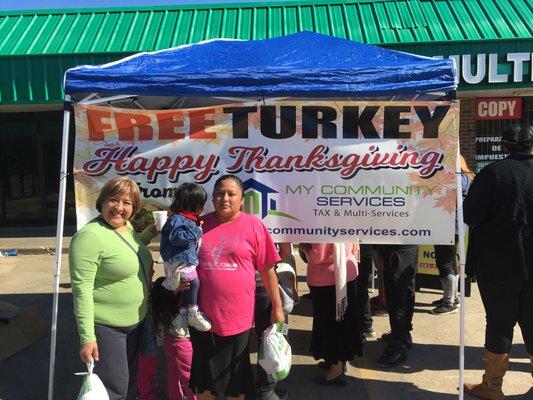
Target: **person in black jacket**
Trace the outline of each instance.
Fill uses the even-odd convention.
[[[471,276],[475,274],[486,314],[485,353],[485,373],[481,384],[464,384],[465,392],[482,399],[503,399],[502,382],[508,366],[509,352],[512,342],[514,327],[518,321],[532,364],[533,344],[533,126],[514,126],[503,132],[502,143],[510,154],[506,159],[489,164],[476,176],[464,201],[464,220],[471,228],[466,264],[467,272]]]

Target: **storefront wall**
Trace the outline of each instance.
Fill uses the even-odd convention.
[[[56,221],[58,200],[61,145],[62,112],[56,111],[34,112],[0,113],[0,135],[2,142],[0,149],[0,225],[5,226],[28,225],[43,225],[52,224]],[[67,204],[66,223],[71,224],[75,223],[72,180],[69,176],[69,191],[67,197]]]
[[[495,141],[490,146],[483,141],[489,136],[494,140],[498,140],[502,130],[514,123],[527,123],[532,121],[531,109],[532,105],[531,97],[526,97],[533,95],[533,39],[524,40],[504,41],[489,40],[476,42],[470,41],[462,41],[421,44],[417,43],[388,46],[395,49],[428,56],[440,56],[454,59],[458,68],[459,84],[459,97],[461,101],[460,135],[461,141],[461,152],[470,167],[477,171],[489,162],[504,156]],[[521,117],[513,119],[503,116],[488,120],[480,120],[477,116],[477,99],[488,97],[498,99],[522,99],[521,110]]]

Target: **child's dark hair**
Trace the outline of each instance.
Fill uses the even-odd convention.
[[[156,325],[160,323],[166,327],[170,327],[173,317],[179,312],[180,302],[180,293],[175,293],[163,287],[162,284],[165,278],[160,276],[153,284],[151,293],[152,311],[153,318]]]
[[[198,209],[203,208],[207,198],[207,193],[203,187],[199,184],[186,182],[179,185],[174,194],[173,202],[169,208],[174,212],[184,211],[191,212],[196,212]]]

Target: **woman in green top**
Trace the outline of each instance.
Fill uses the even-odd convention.
[[[132,384],[129,379],[131,368],[135,361],[138,350],[140,327],[147,314],[148,302],[148,284],[147,280],[152,268],[152,255],[146,246],[157,232],[154,224],[137,235],[129,221],[140,208],[140,192],[136,183],[126,178],[117,178],[108,182],[102,189],[96,202],[96,208],[101,215],[88,223],[73,237],[70,247],[69,260],[75,314],[80,338],[80,356],[83,362],[95,361],[95,371],[99,376],[107,389],[110,399],[125,399]]]

